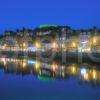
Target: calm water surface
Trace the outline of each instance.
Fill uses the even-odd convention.
[[[97,65],[82,64],[78,64],[72,63],[64,65],[61,64],[61,65],[56,62],[48,63],[42,62],[38,60],[30,59],[23,59],[9,58],[1,57],[0,60],[0,100],[99,100],[100,98],[100,65],[96,66]]]

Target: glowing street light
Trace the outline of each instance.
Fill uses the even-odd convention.
[[[72,47],[76,47],[76,43],[74,41],[72,44]]]
[[[41,46],[39,42],[36,42],[35,45],[36,48],[40,48]]]
[[[55,49],[57,49],[57,43],[55,42],[52,43],[52,48]]]
[[[55,71],[57,68],[57,64],[53,63],[51,66],[53,71]]]
[[[93,38],[93,44],[96,44],[97,43],[97,39],[95,38]]]
[[[89,76],[87,72],[84,76],[84,80],[89,80]]]
[[[23,47],[26,47],[26,45],[27,44],[23,43]]]
[[[22,65],[24,69],[26,66],[26,62],[23,62]]]
[[[76,66],[73,64],[71,68],[72,73],[75,74],[76,72]]]
[[[93,70],[93,79],[96,79],[97,77],[96,70]]]
[[[42,64],[38,61],[36,61],[35,66],[36,69],[39,69],[41,65]]]

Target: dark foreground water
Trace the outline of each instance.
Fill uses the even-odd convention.
[[[1,57],[0,60],[0,100],[99,100],[100,98],[100,70],[99,68],[100,66],[85,64],[78,64],[72,63],[64,65],[60,65],[54,62],[50,63],[45,63],[37,60],[29,59],[21,59],[9,58]]]

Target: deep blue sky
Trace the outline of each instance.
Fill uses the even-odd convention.
[[[87,28],[95,25],[96,26],[100,27],[100,0],[0,0],[0,33],[6,29],[14,29],[24,27],[22,26],[32,28],[38,26],[42,24],[50,24],[65,25],[69,25],[73,27],[74,28]]]

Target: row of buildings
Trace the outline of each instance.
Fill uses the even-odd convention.
[[[5,31],[3,35],[1,36],[0,37],[0,50],[15,51],[43,51],[41,52],[50,51],[54,51],[59,52],[59,51],[76,52],[100,52],[100,29],[98,29],[95,27],[94,27],[90,29],[84,29],[76,30],[69,28],[71,27],[65,26],[59,26],[50,25],[46,25],[39,27],[32,30],[33,29],[26,29],[24,28],[20,30],[12,31]]]

